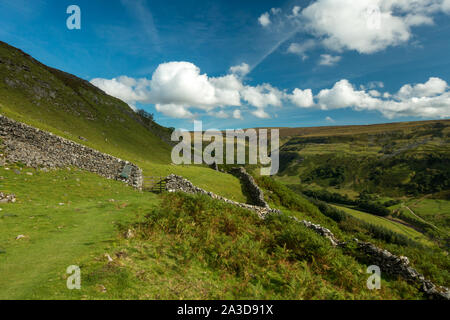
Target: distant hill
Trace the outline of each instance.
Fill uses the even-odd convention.
[[[450,187],[450,120],[436,120],[432,121],[407,122],[359,126],[325,127],[307,128],[280,128],[280,134],[283,142],[280,148],[280,175],[288,183],[320,186],[324,188],[346,189],[358,192],[365,191],[372,193],[388,194],[392,196],[413,195],[448,192]]]
[[[373,134],[381,133],[390,131],[407,130],[411,130],[418,127],[426,125],[431,125],[437,123],[443,123],[449,126],[450,122],[450,119],[444,119],[442,120],[430,120],[422,121],[400,122],[366,125],[354,125],[332,126],[304,127],[272,127],[269,129],[280,129],[280,138],[284,139],[297,136],[321,136],[344,135],[351,135],[360,133]]]

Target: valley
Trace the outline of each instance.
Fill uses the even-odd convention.
[[[450,262],[448,257],[450,121],[446,120],[351,127],[303,128],[281,128],[280,171],[276,177],[261,176],[258,165],[244,166],[262,192],[263,202],[275,210],[262,219],[253,211],[208,196],[208,192],[241,203],[250,203],[248,186],[225,165],[214,170],[205,165],[176,165],[171,162],[169,137],[173,129],[163,128],[143,113],[135,112],[125,103],[108,95],[84,80],[46,66],[16,48],[0,42],[0,114],[134,164],[143,170],[143,176],[181,175],[206,193],[167,192],[157,193],[142,190],[73,166],[32,167],[20,162],[10,162],[0,139],[0,192],[16,197],[0,206],[0,299],[366,299],[430,299],[429,295],[419,283],[383,269],[380,291],[367,288],[367,269],[374,261],[363,249],[372,244],[408,261],[415,270],[438,286],[438,293],[443,293],[450,282]],[[81,290],[69,290],[66,285],[69,275],[66,271],[71,264],[81,267]],[[330,241],[324,234],[339,238],[339,245]]]

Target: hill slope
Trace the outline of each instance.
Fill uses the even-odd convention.
[[[312,221],[332,231],[340,240],[348,242],[355,238],[374,243],[398,255],[407,255],[420,273],[438,284],[447,285],[450,279],[448,254],[433,243],[423,246],[400,234],[359,221],[344,213],[330,211],[329,207],[315,203],[269,177],[256,177],[257,183],[264,189],[265,200],[288,216],[275,214],[262,221],[252,212],[202,196],[169,193],[162,196],[137,191],[117,181],[106,180],[96,175],[72,168],[49,171],[26,168],[21,163],[0,165],[0,189],[7,194],[16,193],[16,203],[1,204],[0,225],[0,297],[29,299],[56,298],[79,299],[129,298],[144,299],[214,298],[259,299],[402,299],[425,298],[419,287],[395,276],[382,275],[382,290],[371,291],[366,287],[368,261],[353,246],[337,247],[301,223],[292,223],[292,217]],[[170,164],[170,147],[158,138],[168,131],[154,123],[149,126],[125,104],[105,94],[85,81],[43,65],[19,50],[2,43],[0,47],[0,113],[138,164],[147,175],[181,174],[200,187],[231,199],[245,202],[239,180],[229,175],[199,166],[175,166]],[[82,267],[82,290],[68,290],[66,286],[66,269],[70,264]]]
[[[279,175],[285,177],[286,181],[297,183],[317,184],[323,187],[333,187],[353,189],[358,192],[363,191],[374,193],[381,193],[399,196],[407,194],[412,195],[436,193],[450,190],[450,170],[448,166],[450,159],[450,121],[446,120],[402,123],[367,126],[281,129],[281,133],[285,141],[280,150],[281,162]]]
[[[143,169],[145,176],[165,176],[171,173],[183,175],[202,187],[234,200],[245,202],[239,181],[234,177],[202,167],[172,166],[170,156],[171,146],[165,141],[169,140],[171,130],[145,118],[136,113],[124,102],[108,95],[87,81],[70,74],[46,66],[20,50],[0,41],[0,114],[50,132],[98,150],[135,163]],[[216,184],[218,179],[224,181],[224,187]]]

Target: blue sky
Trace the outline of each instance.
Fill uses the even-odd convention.
[[[192,119],[204,120],[204,127],[225,128],[271,126],[309,126],[359,124],[444,118],[450,117],[450,95],[447,83],[450,79],[450,0],[362,0],[358,2],[347,0],[281,1],[155,1],[133,0],[111,1],[53,0],[0,0],[0,39],[23,50],[42,62],[90,81],[109,93],[123,99],[132,106],[154,113],[157,121],[166,126],[190,128]],[[66,27],[67,7],[74,4],[81,8],[81,30],[70,30]]]

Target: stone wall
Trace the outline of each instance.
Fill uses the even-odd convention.
[[[269,214],[274,213],[280,214],[280,210],[272,209],[268,206],[264,206],[264,207],[241,203],[234,201],[207,191],[198,187],[194,185],[188,180],[180,176],[172,174],[165,178],[166,182],[166,190],[169,192],[175,192],[179,191],[192,194],[203,194],[215,199],[237,206],[254,211],[262,218]]]
[[[37,168],[41,167],[50,168],[54,168],[72,166],[101,175],[106,178],[123,181],[136,188],[142,189],[142,171],[138,166],[107,154],[103,153],[55,135],[10,119],[4,116],[0,115],[0,138],[2,141],[1,146],[6,160],[10,162],[21,162],[28,166]],[[128,178],[121,177],[122,170],[127,165],[131,166],[131,172]]]
[[[397,256],[370,243],[366,242],[362,242],[355,239],[358,245],[358,247],[364,255],[371,263],[380,267],[381,271],[394,276],[399,276],[412,283],[418,284],[421,286],[421,290],[434,299],[439,299],[450,300],[450,293],[448,288],[435,285],[429,280],[425,279],[423,275],[421,274],[411,266],[408,258],[404,256]]]
[[[257,206],[269,208],[268,204],[265,200],[263,191],[259,187],[252,176],[246,172],[245,168],[241,167],[236,168],[231,168],[230,173],[234,175],[240,179],[244,185],[250,198],[251,203]]]

